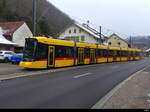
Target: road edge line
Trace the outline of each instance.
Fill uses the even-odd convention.
[[[142,72],[146,69],[150,67],[150,65],[148,66],[147,66],[141,70],[136,72],[128,78],[119,84],[115,87],[108,93],[100,100],[93,106],[92,107],[91,109],[101,109],[104,105],[116,92],[125,84],[127,83],[125,82],[127,82],[137,75]]]

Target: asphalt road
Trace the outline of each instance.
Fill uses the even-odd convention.
[[[144,59],[146,60],[137,61],[116,63],[110,64],[97,64],[96,66],[86,67],[84,68],[65,71],[51,73],[43,74],[39,75],[41,76],[27,77],[10,80],[0,82],[0,108],[58,108],[90,108],[95,104],[111,90],[118,84],[130,76],[134,73],[140,70],[150,64],[150,59]]]
[[[19,65],[8,63],[0,63],[0,75],[6,75],[14,73],[20,73],[26,71],[22,69],[18,66]]]

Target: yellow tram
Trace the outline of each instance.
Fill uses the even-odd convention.
[[[20,62],[19,66],[25,68],[37,69],[41,69],[55,67],[60,67],[71,66],[89,64],[103,63],[114,62],[127,61],[140,60],[141,58],[140,54],[141,50],[139,49],[124,48],[112,47],[108,46],[100,45],[85,43],[75,42],[71,41],[61,40],[43,37],[34,37],[26,39],[26,42],[24,52],[23,61]]]

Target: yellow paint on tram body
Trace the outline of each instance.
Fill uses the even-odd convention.
[[[32,69],[36,68],[43,69],[43,68],[47,68],[47,61],[34,61],[32,62],[20,62],[19,66],[23,68],[34,68]]]

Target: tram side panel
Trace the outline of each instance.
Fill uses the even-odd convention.
[[[74,65],[74,48],[73,47],[63,46],[56,46],[55,51],[55,67],[59,67],[72,66]]]
[[[121,61],[128,61],[128,52],[126,51],[121,51]]]
[[[108,58],[107,56],[108,60],[109,64],[111,62],[113,62],[113,51],[112,50],[108,50]]]
[[[90,64],[90,48],[85,48],[84,51],[84,57],[85,59],[84,64]]]
[[[107,63],[107,50],[105,49],[98,49],[97,52],[97,63]]]

